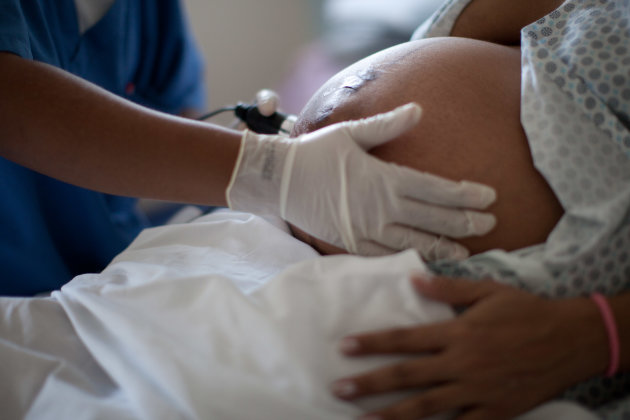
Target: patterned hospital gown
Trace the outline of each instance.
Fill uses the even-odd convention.
[[[563,206],[565,213],[544,244],[512,252],[490,251],[461,262],[439,262],[432,264],[432,269],[441,274],[474,278],[490,277],[548,297],[570,297],[599,292],[611,295],[630,289],[630,0],[567,0],[557,9],[521,30],[522,73],[521,121],[527,135],[535,166],[542,173]],[[605,418],[630,419],[630,374],[618,374],[612,378],[600,377],[578,385],[566,393],[565,397],[579,401]],[[450,0],[414,34],[414,38],[448,36],[458,16],[472,0]]]

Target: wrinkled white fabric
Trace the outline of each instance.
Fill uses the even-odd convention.
[[[144,418],[314,418],[342,418],[359,414],[357,408],[339,401],[328,393],[328,384],[338,377],[374,366],[385,359],[347,361],[337,352],[337,343],[345,334],[393,325],[407,325],[450,317],[452,313],[446,306],[421,301],[414,293],[408,281],[409,270],[423,270],[423,265],[413,251],[381,260],[347,256],[320,258],[310,248],[253,215],[229,213],[210,217],[210,222],[147,230],[101,274],[78,277],[56,294],[90,352],[105,366],[108,373],[126,392]],[[290,263],[295,263],[287,271],[277,273]]]
[[[80,340],[59,302],[50,298],[12,298],[0,297],[0,403],[3,419],[49,420],[62,419],[93,420],[102,419],[138,419],[124,393],[100,366]]]
[[[427,260],[448,258],[463,259],[469,254],[464,247],[439,235],[457,238],[485,234],[497,223],[493,215],[468,210],[486,208],[497,196],[491,188],[470,182],[454,182],[392,163],[387,163],[369,155],[366,151],[397,137],[418,122],[422,110],[415,104],[408,104],[393,111],[362,120],[335,124],[296,138],[281,136],[265,136],[246,131],[243,138],[238,160],[226,195],[230,208],[260,214],[276,215],[318,238],[355,254],[368,255],[383,255],[410,248],[416,249]]]
[[[329,384],[339,377],[371,369],[399,358],[393,357],[346,359],[337,350],[338,341],[348,333],[443,320],[454,315],[449,307],[418,297],[408,282],[408,272],[426,270],[413,250],[387,257],[369,259],[352,256],[319,257],[312,249],[288,235],[285,225],[273,218],[268,221],[245,213],[219,212],[191,224],[168,226],[144,231],[129,248],[117,257],[101,274],[79,276],[49,299],[0,300],[3,316],[0,320],[0,370],[4,392],[0,393],[4,417],[52,419],[64,418],[213,419],[353,419],[365,408],[384,404],[402,395],[390,395],[355,405],[336,400],[328,391]],[[593,419],[587,412],[573,404],[556,403],[540,407],[523,419]]]

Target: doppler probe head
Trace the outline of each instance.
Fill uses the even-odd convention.
[[[296,115],[282,113],[277,111],[279,99],[276,93],[267,89],[257,92],[255,104],[250,104],[240,103],[235,106],[230,106],[218,109],[200,116],[198,120],[206,120],[224,112],[228,112],[233,111],[236,116],[247,125],[250,130],[262,134],[290,134],[297,119]]]
[[[258,110],[262,116],[269,117],[278,110],[278,102],[279,102],[277,93],[271,90],[267,89],[263,89],[256,94],[256,99],[255,103],[257,106]]]
[[[248,128],[255,132],[263,134],[289,134],[293,127],[297,118],[295,115],[287,114],[277,111],[279,99],[276,93],[267,89],[265,89],[258,92],[256,96],[256,101],[253,105],[247,104],[239,103],[234,110],[236,116],[246,124]]]

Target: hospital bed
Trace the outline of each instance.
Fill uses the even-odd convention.
[[[337,342],[348,333],[443,320],[454,316],[450,307],[416,296],[408,281],[409,272],[427,270],[413,250],[387,257],[369,259],[352,256],[321,257],[312,249],[291,236],[283,221],[228,211],[218,211],[190,223],[147,229],[101,273],[78,276],[60,290],[42,298],[0,298],[0,401],[4,419],[106,419],[353,419],[365,409],[376,407],[405,396],[401,393],[363,400],[356,405],[335,399],[327,390],[332,380],[391,362],[398,357],[346,359],[337,352]],[[594,415],[570,402],[554,402],[528,413],[522,419],[593,419]]]

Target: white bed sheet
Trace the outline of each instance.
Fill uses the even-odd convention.
[[[0,299],[3,316],[0,325],[0,402],[9,418],[240,419],[351,419],[363,410],[401,398],[400,394],[364,400],[357,405],[341,402],[330,395],[327,388],[334,379],[391,362],[395,357],[347,359],[336,350],[339,339],[350,333],[388,327],[438,321],[454,316],[449,307],[416,296],[408,281],[409,272],[427,270],[415,252],[409,251],[388,257],[367,259],[353,256],[319,257],[311,248],[291,237],[282,224],[243,213],[217,212],[193,223],[146,230],[100,274],[79,276],[49,298]],[[596,418],[575,404],[555,403],[540,407],[525,418],[576,419]]]

